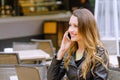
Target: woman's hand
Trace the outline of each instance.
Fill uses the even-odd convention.
[[[69,49],[71,44],[72,44],[72,41],[69,39],[68,39],[67,35],[68,37],[68,31],[66,31],[63,37],[60,48],[57,55],[57,59],[60,60],[62,59],[64,55],[68,50]]]

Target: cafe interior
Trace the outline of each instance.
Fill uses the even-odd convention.
[[[68,29],[69,25],[69,19],[74,9],[73,7],[76,6],[76,7],[80,7],[79,3],[77,3],[81,0],[0,0],[0,80],[47,80],[47,69],[49,68],[52,59],[57,52],[61,44],[61,42],[64,32]],[[103,26],[98,28],[100,32],[102,40],[109,53],[109,71],[108,80],[120,80],[120,68],[119,37],[118,32],[119,34],[120,30],[119,18],[120,18],[115,16],[120,14],[120,5],[120,1],[118,0],[110,0],[112,1],[106,0],[107,1],[101,0],[89,0],[90,2],[91,7],[93,15],[94,15],[98,25]],[[109,19],[111,20],[111,16],[114,21],[113,22],[113,27],[105,27],[112,25],[109,22],[108,18]],[[119,6],[110,6],[114,3],[115,3]],[[109,12],[109,8],[110,9],[114,12],[113,14]],[[111,25],[109,25],[104,25],[109,23]],[[68,80],[64,78],[63,78],[63,80]],[[116,24],[115,26],[116,22],[118,22],[117,25]],[[108,31],[108,33],[105,32]],[[114,34],[113,36],[111,35]]]

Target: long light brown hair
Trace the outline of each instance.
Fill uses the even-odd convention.
[[[82,72],[81,76],[83,76],[83,78],[86,78],[87,73],[90,69],[91,67],[92,72],[95,66],[96,61],[98,61],[102,63],[102,65],[104,65],[107,69],[106,65],[108,64],[105,64],[102,58],[96,55],[97,51],[96,46],[98,45],[103,48],[104,48],[104,47],[100,39],[100,37],[97,27],[96,22],[93,15],[89,10],[85,9],[78,9],[74,11],[73,10],[73,15],[77,17],[78,19],[78,29],[80,30],[78,30],[81,35],[82,35],[84,42],[85,49],[86,57],[83,63],[82,64]],[[65,60],[65,66],[68,70],[68,65],[70,61],[70,59],[73,53],[78,49],[78,45],[77,42],[74,42],[71,46],[69,53],[66,59]],[[107,52],[105,52],[106,57],[107,56]]]

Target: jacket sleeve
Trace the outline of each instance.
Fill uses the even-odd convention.
[[[56,57],[56,55],[53,59],[51,64],[48,69],[47,74],[47,80],[61,80],[65,74],[66,70],[64,67],[63,62],[63,60],[57,60]]]
[[[101,65],[103,64],[101,63],[98,61],[97,61],[93,71],[94,75],[94,80],[108,80],[108,69],[105,68],[105,66]],[[98,56],[102,58],[104,62],[104,64],[107,64],[106,66],[107,68],[108,66],[107,62],[108,63],[107,55],[106,57],[105,53],[105,50],[103,49],[99,49],[98,54]]]

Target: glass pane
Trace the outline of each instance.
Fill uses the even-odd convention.
[[[97,11],[98,15],[97,13],[97,19],[96,17],[98,26],[100,33],[100,35],[103,37],[115,37],[115,32],[114,34],[115,30],[114,26],[115,28],[114,23],[114,11],[113,4],[114,6],[113,1],[113,0],[108,1],[110,0],[98,0],[98,4],[97,2],[98,6],[98,13]]]
[[[118,26],[119,30],[118,33],[120,38],[120,0],[116,0],[119,2],[117,2],[118,10]]]

